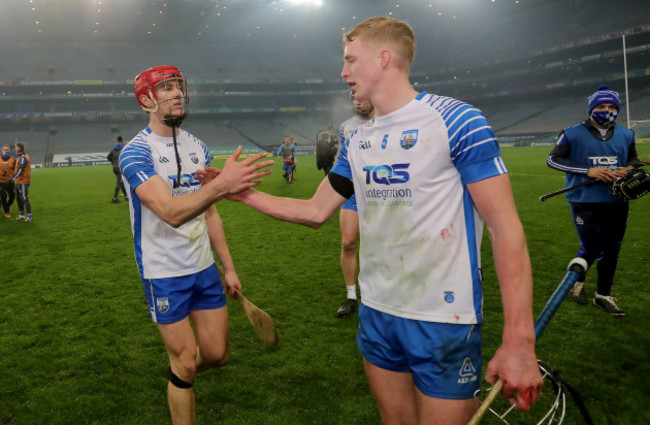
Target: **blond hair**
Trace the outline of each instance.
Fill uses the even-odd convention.
[[[410,68],[415,56],[415,36],[412,28],[408,23],[389,17],[381,16],[367,19],[356,26],[348,33],[343,35],[343,42],[345,47],[350,42],[357,38],[362,38],[366,40],[393,43],[397,46],[397,53],[406,69]]]

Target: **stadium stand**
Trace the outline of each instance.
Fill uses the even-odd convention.
[[[136,73],[154,64],[180,63],[188,76],[191,112],[184,126],[212,146],[254,145],[273,151],[288,134],[302,147],[313,146],[318,131],[331,125],[334,130],[351,115],[347,86],[340,80],[341,62],[340,44],[286,43],[270,52],[264,43],[247,42],[182,44],[147,45],[140,42],[57,41],[34,43],[0,42],[0,53],[13,59],[0,64],[4,80],[0,82],[0,141],[25,141],[35,161],[47,164],[54,154],[79,153],[107,150],[118,134],[129,140],[145,125],[146,120],[132,96],[132,80]],[[620,1],[611,26],[625,29],[617,32],[604,32],[593,23],[596,11],[579,0],[570,3],[572,17],[556,16],[555,2],[551,1],[501,20],[502,30],[491,47],[480,37],[481,25],[461,35],[450,30],[450,39],[435,45],[433,54],[419,54],[412,70],[412,81],[416,89],[454,97],[472,103],[484,112],[501,139],[518,141],[542,140],[551,141],[560,129],[585,118],[586,96],[603,83],[620,92],[623,105],[619,122],[623,123],[628,109],[623,74],[621,35],[627,34],[627,59],[631,126],[639,137],[650,137],[650,67],[647,59],[650,53],[650,5],[640,8]],[[520,27],[532,23],[521,14],[534,12],[536,16],[530,29]],[[474,48],[462,48],[471,39]]]

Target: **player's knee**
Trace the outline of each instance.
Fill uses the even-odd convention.
[[[206,350],[201,351],[201,353],[203,364],[203,368],[215,368],[224,366],[228,363],[229,359],[229,352],[226,347],[222,349],[216,349],[206,352]]]
[[[356,238],[349,238],[343,237],[342,240],[342,249],[344,254],[351,255],[356,255],[356,252],[358,243]]]
[[[179,371],[175,369],[173,371],[171,366],[169,366],[167,372],[168,379],[171,384],[176,387],[180,389],[189,389],[193,387],[193,384],[196,373],[196,366],[189,367],[191,368],[181,366]]]

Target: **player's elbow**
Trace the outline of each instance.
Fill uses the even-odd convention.
[[[318,211],[310,216],[303,224],[304,224],[309,227],[316,229],[320,228],[329,218],[331,216],[321,211]]]
[[[190,219],[170,212],[162,212],[157,214],[160,219],[168,225],[175,229],[179,228]]]
[[[176,229],[183,225],[186,222],[179,219],[177,218],[170,217],[166,218],[162,218],[163,221],[170,226],[175,229]]]
[[[555,162],[555,157],[552,155],[551,155],[547,157],[547,167],[554,169],[556,169]]]
[[[170,226],[174,228],[175,229],[179,229],[177,228],[181,227],[184,223],[185,222],[175,221],[171,223],[170,222]]]
[[[317,229],[321,227],[323,224],[323,222],[318,222],[313,221],[305,223],[305,225],[311,228]]]

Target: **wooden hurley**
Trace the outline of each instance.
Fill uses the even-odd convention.
[[[270,315],[255,305],[242,295],[240,291],[235,291],[235,297],[241,307],[256,331],[263,343],[269,346],[275,346],[278,342],[278,337],[277,330]],[[222,281],[226,281],[224,275],[221,269],[217,267],[217,269]]]

